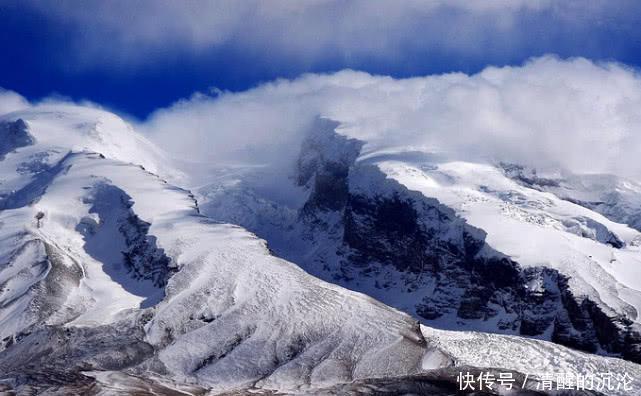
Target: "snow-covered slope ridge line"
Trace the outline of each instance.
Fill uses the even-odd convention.
[[[361,378],[411,375],[420,372],[428,347],[415,321],[368,298],[319,281],[292,264],[271,256],[264,242],[239,227],[215,223],[198,214],[192,196],[131,162],[144,161],[145,168],[153,170],[156,151],[144,152],[146,142],[113,115],[91,109],[71,107],[47,107],[4,116],[2,131],[17,136],[1,164],[0,260],[0,373],[12,387],[45,386],[67,380],[81,383],[79,370],[129,369],[139,374],[202,384],[224,390],[248,385],[281,388],[329,384]],[[109,126],[99,126],[108,119]]]
[[[456,387],[457,364],[478,372],[479,358],[456,349],[457,337],[449,332],[431,333],[411,318],[370,298],[315,278],[295,265],[270,254],[265,242],[239,226],[215,222],[201,214],[191,193],[166,182],[148,169],[161,169],[162,153],[152,147],[146,152],[147,143],[115,116],[91,108],[48,106],[3,116],[1,131],[15,131],[16,138],[0,163],[1,190],[0,237],[0,389],[24,393],[56,392],[65,394],[146,392],[150,394],[201,393],[270,389],[285,393],[335,392],[349,388],[349,393],[366,393],[367,383],[381,384],[391,391],[429,389],[431,394],[450,394]],[[582,373],[613,367],[639,377],[639,366],[625,361],[575,353],[541,342],[531,342],[527,348],[551,350],[553,354],[568,353],[562,363]],[[486,338],[504,357],[505,338]],[[528,367],[502,360],[506,370],[524,370]],[[327,206],[322,194],[313,201],[317,208]],[[109,119],[109,131],[95,126]],[[122,147],[123,140],[139,146]]]
[[[336,123],[320,119],[302,146],[300,156],[290,171],[220,169],[214,182],[199,190],[202,212],[214,218],[241,224],[266,239],[277,254],[299,264],[314,275],[367,294],[407,312],[427,324],[446,329],[466,329],[505,333],[546,339],[591,352],[620,356],[635,361],[641,361],[638,315],[641,310],[640,233],[624,224],[616,223],[591,210],[543,192],[522,186],[505,175],[502,169],[489,164],[452,161],[440,155],[396,148],[367,151],[367,144],[335,133]],[[274,183],[290,193],[276,196],[267,186]]]

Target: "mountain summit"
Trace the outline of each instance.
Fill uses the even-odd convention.
[[[362,154],[363,142],[335,132],[336,123],[320,118],[301,145],[298,156],[286,173],[280,168],[208,167],[204,180],[191,180],[188,172],[114,114],[88,107],[45,104],[2,116],[0,122],[0,390],[22,393],[79,394],[196,394],[232,392],[319,394],[450,394],[458,389],[457,373],[505,370],[517,375],[619,371],[641,378],[637,314],[641,305],[639,266],[639,231],[613,208],[623,201],[608,201],[606,207],[569,198],[566,178],[552,185],[524,175],[523,168],[452,162],[425,153],[400,150]],[[532,394],[518,386],[513,392],[501,387],[498,392]],[[536,389],[536,376],[525,387]]]

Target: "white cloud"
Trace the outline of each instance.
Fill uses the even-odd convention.
[[[612,172],[641,178],[641,164],[638,160],[641,141],[641,75],[621,65],[610,63],[596,64],[584,59],[562,60],[549,56],[533,60],[520,67],[488,68],[472,76],[458,73],[399,80],[352,71],[344,71],[329,75],[306,75],[294,80],[279,80],[242,93],[224,93],[216,97],[198,95],[155,113],[139,127],[165,148],[183,157],[216,163],[241,162],[258,164],[285,160],[296,154],[299,140],[317,115],[327,116],[342,123],[342,133],[367,141],[367,150],[393,146],[417,147],[446,153],[453,158],[514,161],[541,167],[559,167],[579,172]]]
[[[0,115],[23,109],[30,106],[29,105],[28,101],[20,95],[12,91],[0,88]]]
[[[616,173],[641,179],[641,164],[638,160],[641,142],[641,74],[617,63],[595,63],[581,58],[562,60],[552,56],[534,59],[520,67],[490,67],[475,75],[456,73],[404,79],[397,79],[348,70],[326,75],[308,74],[294,80],[278,80],[241,93],[217,92],[215,96],[196,94],[168,108],[158,110],[136,127],[177,157],[216,164],[237,163],[260,165],[291,161],[298,151],[299,143],[317,116],[326,116],[341,123],[341,133],[367,141],[366,150],[399,146],[438,151],[455,158],[471,160],[520,162],[542,168],[563,168],[577,172]],[[30,106],[29,102],[15,92],[0,89],[0,115]],[[44,102],[69,102],[63,98],[46,98]]]
[[[29,0],[25,3],[39,11],[48,19],[73,30],[69,35],[71,46],[77,59],[93,65],[129,65],[182,54],[198,56],[217,50],[229,49],[274,61],[282,57],[303,65],[324,61],[337,61],[343,65],[359,60],[409,62],[415,56],[430,57],[445,53],[461,57],[475,57],[503,53],[507,58],[520,51],[529,54],[538,53],[542,47],[547,51],[581,40],[592,40],[591,32],[605,20],[615,21],[618,29],[637,29],[619,22],[634,14],[635,3],[623,1],[616,4],[603,0],[587,2],[576,0],[496,0],[480,1],[458,0],[295,0],[141,1],[113,0],[108,2],[91,0],[85,2]]]

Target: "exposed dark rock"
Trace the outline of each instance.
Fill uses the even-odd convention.
[[[340,210],[345,204],[348,198],[348,180],[349,168],[355,160],[360,150],[362,143],[354,139],[350,139],[328,132],[333,131],[337,124],[331,120],[319,119],[316,126],[317,133],[309,137],[303,142],[302,151],[304,155],[299,156],[297,163],[298,172],[296,180],[299,185],[311,187],[310,197],[303,209],[303,214],[311,214],[315,210]]]
[[[132,211],[133,201],[125,192],[115,186],[104,183],[100,183],[95,186],[93,196],[86,200],[93,205],[89,212],[98,214],[101,224],[94,224],[92,219],[86,219],[79,226],[79,231],[83,233],[89,244],[85,246],[89,254],[100,254],[95,246],[91,246],[91,239],[94,233],[99,230],[108,222],[114,229],[108,232],[120,233],[123,244],[122,256],[125,266],[133,278],[141,280],[151,280],[156,287],[161,288],[165,286],[169,278],[177,270],[171,260],[162,249],[157,246],[155,237],[149,234],[150,224],[141,219]],[[96,257],[101,261],[105,261],[105,257]]]
[[[427,270],[436,270],[438,265],[438,257],[434,254],[427,254],[428,236],[422,233],[416,221],[418,215],[411,202],[402,201],[397,195],[391,199],[382,199],[375,201],[356,195],[350,195],[344,210],[344,233],[343,240],[345,244],[354,250],[353,261],[359,265],[366,265],[373,262],[388,263],[403,271],[407,270],[417,272]]]
[[[527,169],[522,165],[506,163],[503,162],[499,164],[503,169],[507,176],[526,185],[544,187],[557,187],[560,185],[558,180],[549,178],[540,177],[535,169]]]
[[[136,214],[130,213],[121,225],[119,229],[125,237],[127,248],[122,252],[126,264],[136,279],[151,279],[156,287],[164,287],[171,275],[175,272],[176,268],[172,266],[172,261],[165,253],[163,249],[157,247],[155,238],[149,234],[149,230],[150,224],[141,220]]]
[[[317,228],[323,212],[334,211],[342,218],[342,236],[337,254],[341,268],[332,276],[344,286],[358,288],[349,275],[355,270],[362,276],[376,276],[386,265],[414,280],[404,285],[387,286],[377,280],[377,288],[403,287],[410,291],[427,288],[432,291],[414,304],[416,314],[437,327],[441,317],[453,315],[470,329],[494,318],[497,322],[496,331],[548,338],[557,343],[589,352],[604,351],[639,363],[639,332],[618,318],[607,315],[592,301],[574,296],[569,287],[567,277],[550,268],[521,268],[518,263],[486,246],[484,232],[469,225],[452,210],[436,200],[408,190],[400,184],[388,178],[374,166],[354,163],[360,146],[356,142],[334,135],[322,137],[315,135],[303,145],[299,167],[298,182],[311,188],[310,197],[301,211],[303,221]],[[618,248],[624,246],[619,238],[600,224],[592,224],[585,219],[576,219],[579,224],[595,232],[594,238]],[[350,177],[357,168],[360,173],[366,172],[379,184],[374,189],[352,188]],[[534,174],[525,181],[542,185],[554,185],[554,181],[540,178]],[[321,150],[329,145],[333,151],[330,158]],[[338,143],[344,145],[341,150],[334,149]]]
[[[83,371],[96,370],[121,370],[135,365],[151,357],[154,352],[153,347],[144,341],[145,334],[141,322],[126,320],[112,324],[93,327],[77,327],[49,326],[39,327],[32,332],[17,338],[16,342],[4,351],[0,358],[0,379],[9,378],[11,387],[26,395],[28,390],[33,390],[36,395],[45,390],[54,391],[62,390],[60,394],[73,394],[72,389],[80,394],[90,394],[94,380],[82,374]]]

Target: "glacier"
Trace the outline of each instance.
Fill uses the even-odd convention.
[[[557,373],[624,372],[640,379],[638,315],[640,305],[639,233],[630,217],[566,198],[564,191],[530,187],[501,165],[453,162],[427,153],[394,148],[364,153],[362,141],[337,133],[338,122],[319,118],[290,168],[217,166],[214,159],[197,177],[113,113],[86,106],[46,103],[0,116],[0,391],[41,394],[242,394],[246,392],[298,394],[450,394],[457,389],[455,375],[461,371],[504,370],[535,375],[524,389],[497,389],[498,394],[536,394],[537,376]],[[635,394],[621,389],[608,394]]]

